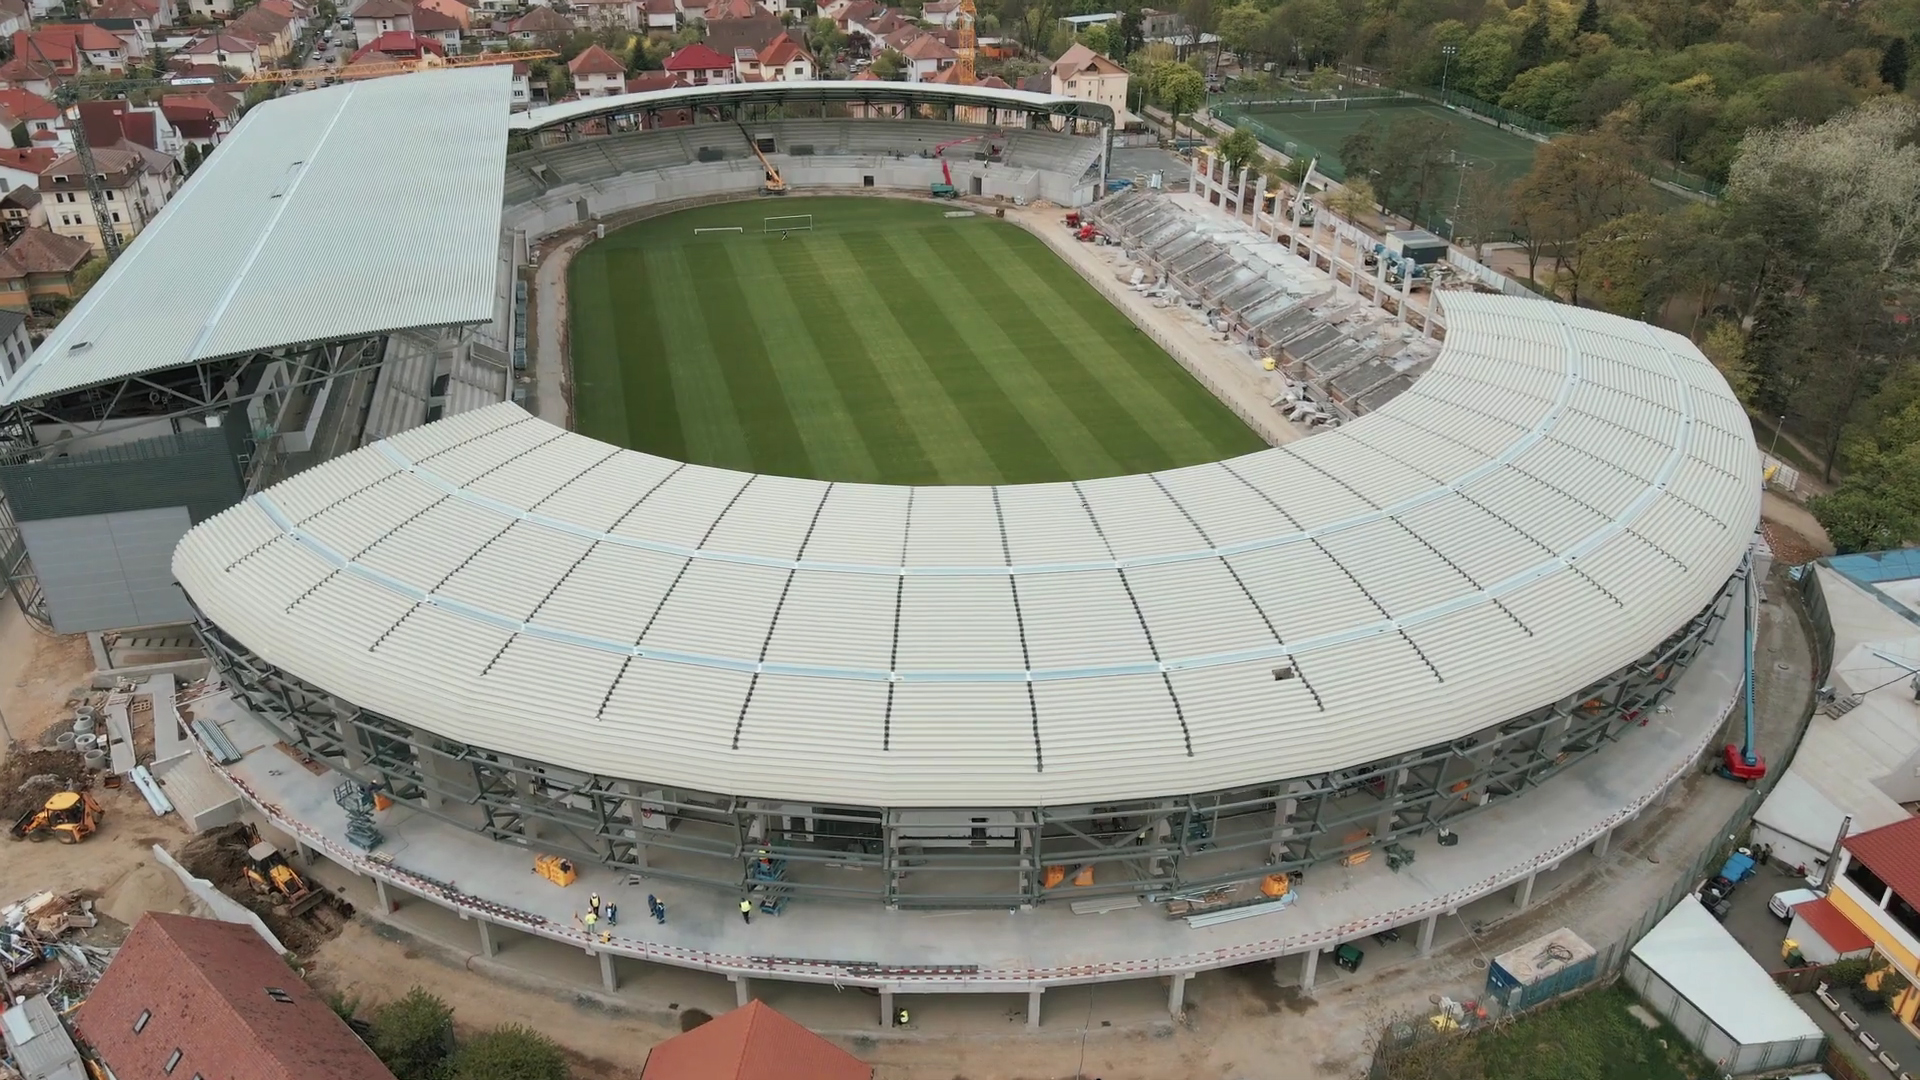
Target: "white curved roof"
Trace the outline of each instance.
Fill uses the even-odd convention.
[[[174,572],[202,612],[264,658],[346,700],[452,738],[565,767],[709,791],[803,801],[905,806],[1065,804],[1208,790],[1338,769],[1466,734],[1560,698],[1643,655],[1704,606],[1738,564],[1759,514],[1760,470],[1747,419],[1722,378],[1685,338],[1633,321],[1543,301],[1449,293],[1447,345],[1429,373],[1385,408],[1333,432],[1232,460],[1148,475],[1005,488],[865,486],[736,473],[615,449],[501,405],[416,429],[295,476],[192,530],[175,553]]]
[[[732,105],[765,103],[885,100],[950,103],[1047,112],[1111,124],[1115,120],[1112,107],[1086,98],[983,86],[838,80],[800,80],[768,82],[712,84],[581,99],[534,108],[509,117],[509,131],[532,131],[587,118],[643,110],[672,108],[685,105]]]

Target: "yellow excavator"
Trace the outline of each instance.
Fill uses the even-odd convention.
[[[317,905],[328,896],[324,891],[313,888],[288,861],[282,852],[273,844],[259,839],[257,831],[250,831],[250,838],[254,841],[248,849],[244,874],[256,892],[263,895],[272,895],[287,906],[289,915],[299,916]]]
[[[765,182],[761,190],[765,195],[784,195],[788,193],[788,185],[778,170],[770,161],[760,147],[758,141],[747,128],[743,122],[739,126],[750,147],[764,170]]]
[[[104,810],[89,793],[58,792],[47,800],[41,809],[27,812],[12,826],[11,835],[16,839],[43,841],[51,833],[64,843],[75,844],[82,842],[95,832],[104,818]]]

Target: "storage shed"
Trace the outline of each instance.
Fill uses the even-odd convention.
[[[42,994],[31,997],[0,1013],[0,1036],[4,1036],[4,1048],[25,1080],[87,1080],[85,1068],[73,1041],[46,997]]]
[[[1818,1061],[1827,1041],[1821,1029],[1715,919],[1689,894],[1632,949],[1625,968],[1625,981],[1722,1072],[1739,1075]]]

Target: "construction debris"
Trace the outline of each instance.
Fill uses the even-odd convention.
[[[73,933],[98,926],[92,901],[77,893],[61,894],[43,890],[0,908],[0,971],[9,977],[9,986],[16,996],[47,992],[56,1009],[63,1011],[83,1000],[110,961],[115,950],[68,940]]]

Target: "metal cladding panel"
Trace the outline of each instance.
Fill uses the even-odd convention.
[[[66,634],[191,620],[192,610],[173,583],[168,556],[192,524],[185,506],[19,522],[21,536],[34,563],[56,632]]]
[[[862,805],[1039,805],[1162,796],[1337,770],[1460,736],[1568,695],[1652,649],[1709,603],[1739,563],[1759,512],[1758,456],[1725,383],[1683,342],[1607,316],[1525,299],[1449,294],[1450,338],[1430,373],[1379,412],[1303,444],[1157,475],[1009,488],[894,488],[751,476],[606,449],[501,405],[425,427],[302,473],[197,527],[175,550],[174,573],[206,615],[264,658],[342,698],[455,739],[576,769],[698,790]]]
[[[503,68],[480,68],[357,82],[285,97],[256,106],[28,360],[0,395],[9,404],[209,359],[406,328],[480,322],[491,319],[498,276],[499,232],[511,74]],[[344,223],[366,220],[370,211],[376,224],[345,244],[332,243]]]

